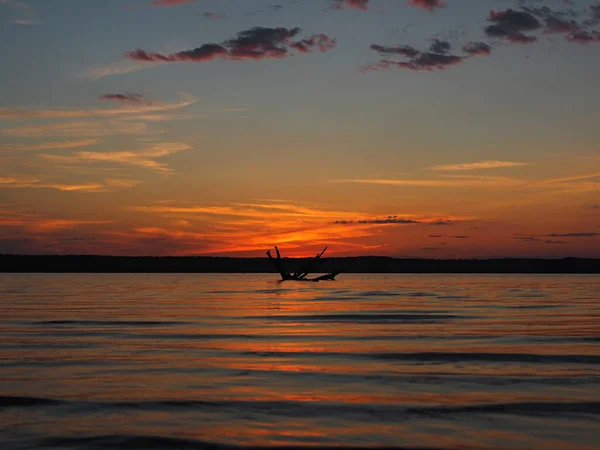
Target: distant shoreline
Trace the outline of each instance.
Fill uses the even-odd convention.
[[[276,273],[267,258],[241,258],[198,256],[162,257],[106,256],[84,255],[0,255],[0,273]],[[333,272],[365,274],[372,273],[474,273],[539,274],[600,274],[600,258],[574,258],[570,257],[558,259],[524,258],[479,259],[436,259],[396,258],[376,256],[324,258],[314,272],[319,273]],[[307,262],[310,258],[284,258],[284,264],[287,271],[294,272]]]

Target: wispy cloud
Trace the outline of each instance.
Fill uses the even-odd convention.
[[[105,77],[117,75],[122,75],[142,70],[146,70],[162,64],[158,63],[151,65],[130,60],[118,60],[109,63],[96,65],[88,68],[77,74],[77,77],[92,80],[97,80]]]
[[[43,142],[35,144],[16,144],[8,145],[10,144],[0,145],[0,150],[11,151],[29,151],[61,149],[66,149],[84,147],[94,145],[100,142],[98,139],[81,139],[79,140],[59,141]]]
[[[29,25],[36,24],[40,23],[38,16],[30,5],[22,1],[16,0],[0,0],[0,6],[4,6],[12,8],[14,13],[13,17],[11,19],[11,23],[19,25]]]
[[[226,16],[225,14],[213,12],[205,12],[201,14],[203,17],[214,20],[221,20],[225,18]]]
[[[334,183],[347,183],[372,184],[394,186],[421,187],[448,187],[467,188],[472,187],[493,188],[511,186],[523,186],[527,182],[513,178],[507,177],[459,176],[440,179],[348,179],[330,180]]]
[[[444,165],[437,165],[428,167],[429,170],[440,171],[465,171],[485,169],[507,168],[512,167],[518,167],[530,165],[532,163],[524,162],[501,161],[493,160],[488,160],[482,161],[468,163]]]
[[[152,2],[152,6],[175,6],[188,3],[196,2],[198,0],[155,0]]]
[[[0,135],[22,138],[65,137],[79,137],[83,138],[94,137],[104,137],[110,135],[132,135],[157,134],[158,132],[150,131],[145,123],[138,122],[111,120],[98,120],[94,121],[59,122],[40,125],[30,125],[0,129]]]
[[[80,192],[104,192],[118,188],[129,187],[133,185],[125,186],[121,185],[119,186],[115,184],[114,179],[106,183],[84,183],[80,184],[58,183],[46,181],[38,178],[18,176],[11,176],[7,177],[0,177],[0,188],[11,188],[16,189],[23,188],[46,189],[55,189],[60,191],[71,192],[79,191]]]
[[[170,173],[174,170],[165,164],[158,161],[156,159],[193,148],[187,144],[177,143],[163,143],[149,146],[145,149],[137,152],[127,151],[103,152],[76,152],[69,156],[46,154],[40,156],[49,160],[64,164],[108,163],[131,165],[150,169],[165,173]]]
[[[545,180],[544,183],[550,184],[557,183],[562,183],[567,182],[587,179],[596,178],[600,177],[600,171],[595,173],[578,175],[574,176]]]
[[[125,106],[118,108],[88,109],[38,109],[0,108],[0,119],[52,119],[73,118],[96,117],[111,117],[133,114],[170,111],[180,109],[195,103],[197,99],[189,94],[181,93],[181,101],[173,103],[162,103],[158,102],[149,104],[142,104],[131,106]]]

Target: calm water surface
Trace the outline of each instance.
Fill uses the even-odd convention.
[[[306,283],[274,282],[275,275],[0,274],[0,440],[2,449],[49,448],[84,449],[204,448],[216,443],[225,446],[385,446],[450,449],[600,449],[600,277],[555,275],[341,275],[336,282]]]

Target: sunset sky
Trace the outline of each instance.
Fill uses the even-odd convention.
[[[448,258],[519,256],[535,257],[600,256],[600,2],[581,0],[177,0],[0,0],[0,253],[55,254],[264,256],[266,249],[278,244],[286,256],[310,256],[328,244],[330,256],[371,255]]]

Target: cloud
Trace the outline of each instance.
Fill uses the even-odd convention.
[[[52,161],[70,164],[77,164],[101,162],[131,165],[155,170],[164,173],[171,173],[173,170],[165,164],[156,161],[156,159],[193,148],[187,144],[175,143],[161,143],[149,147],[139,152],[126,151],[108,152],[76,152],[68,156],[45,154],[41,154],[42,157]]]
[[[140,183],[136,180],[127,180],[111,179],[101,182],[77,184],[67,183],[58,183],[42,180],[37,178],[17,176],[12,177],[0,177],[0,188],[9,188],[13,189],[18,188],[53,189],[68,192],[105,192],[125,188],[130,188]]]
[[[116,75],[120,75],[147,69],[161,65],[158,63],[151,65],[130,60],[120,60],[102,65],[97,65],[84,70],[77,75],[78,77],[91,80],[97,80],[104,77]]]
[[[481,42],[469,42],[463,46],[462,50],[466,53],[473,56],[478,55],[489,55],[492,49],[488,44]]]
[[[462,239],[469,239],[473,237],[474,236],[462,235],[429,235],[426,237],[431,238],[443,238]]]
[[[234,38],[227,40],[220,44],[208,43],[194,49],[171,54],[149,53],[140,49],[126,53],[126,57],[136,61],[151,62],[202,62],[220,59],[236,61],[247,60],[258,60],[270,58],[284,58],[288,56],[291,49],[304,53],[311,52],[317,50],[324,52],[335,47],[336,43],[335,39],[323,34],[314,35],[308,38],[296,41],[291,40],[301,32],[300,28],[282,28],[255,27],[241,32]]]
[[[377,64],[365,66],[360,69],[362,72],[385,69],[393,67],[418,71],[424,71],[443,70],[448,66],[459,64],[468,58],[479,55],[487,55],[491,53],[491,47],[483,43],[468,43],[463,48],[466,54],[465,56],[449,54],[452,48],[450,42],[436,38],[432,42],[428,51],[423,52],[409,46],[404,45],[394,46],[383,46],[374,44],[369,47],[380,54],[388,57]],[[403,57],[408,58],[408,60],[400,61],[388,58]]]
[[[539,242],[549,244],[567,244],[570,242],[557,240],[547,239],[548,238],[563,238],[567,237],[574,238],[585,238],[596,237],[600,236],[600,233],[594,232],[572,232],[570,233],[556,233],[537,235],[521,234],[517,234],[513,235],[513,239],[525,241],[530,242]]]
[[[544,21],[545,26],[542,32],[546,34],[563,33],[569,33],[577,30],[580,28],[580,24],[572,18],[576,16],[576,14],[573,10],[569,9],[562,11],[556,11],[546,6],[538,7],[530,7],[524,6],[523,10],[528,13],[540,18]]]
[[[512,9],[508,9],[504,11],[491,11],[487,20],[494,24],[487,26],[484,30],[488,37],[503,38],[511,42],[525,44],[537,41],[537,37],[533,36],[525,35],[523,31],[532,31],[540,29],[542,26],[538,19],[532,13],[525,11],[516,11]]]
[[[108,135],[139,135],[151,133],[145,123],[113,120],[96,120],[98,121],[74,122],[64,122],[39,125],[31,125],[0,129],[0,135],[24,138],[55,137],[104,137]]]
[[[568,241],[557,240],[547,239],[543,239],[534,235],[514,235],[513,239],[519,240],[527,242],[537,242],[545,244],[570,244],[570,242]],[[550,236],[552,235],[548,235],[546,236]]]
[[[189,94],[180,93],[181,99],[179,102],[171,103],[162,103],[158,102],[149,104],[144,103],[121,107],[122,108],[86,109],[30,109],[8,108],[4,107],[0,108],[0,120],[15,119],[44,119],[67,118],[100,117],[109,117],[143,113],[169,111],[179,109],[196,103],[197,99]]]
[[[45,142],[34,144],[22,144],[4,145],[0,145],[0,150],[17,151],[34,151],[38,150],[61,149],[75,148],[89,146],[99,143],[100,141],[96,139],[82,139],[80,140],[61,141]]]
[[[442,220],[437,220],[429,224],[429,225],[438,226],[445,226],[454,225],[454,221],[450,220],[446,220],[440,219]]]
[[[337,10],[341,10],[347,8],[365,11],[368,9],[369,3],[370,0],[333,0],[332,9]]]
[[[567,35],[566,38],[569,42],[575,43],[583,45],[586,45],[591,43],[600,42],[600,32],[596,31],[592,31],[578,30]]]
[[[401,45],[397,46],[389,47],[374,44],[369,47],[383,55],[399,55],[408,57],[412,58],[418,56],[421,52],[417,50],[412,47],[405,45]]]
[[[545,180],[542,182],[545,184],[561,183],[580,180],[600,177],[600,172],[594,172],[596,173],[585,174],[567,177],[557,178]]]
[[[105,94],[99,97],[100,100],[111,101],[118,101],[122,103],[140,104],[145,103],[151,106],[151,102],[144,100],[142,94],[130,93],[124,94]]]
[[[23,25],[31,25],[40,23],[39,19],[30,5],[22,1],[14,0],[0,0],[0,6],[4,5],[12,8],[15,14],[11,20],[12,24]]]
[[[331,182],[340,183],[372,184],[394,186],[417,187],[445,187],[468,188],[474,187],[487,188],[513,187],[518,186],[525,186],[527,183],[521,180],[509,177],[459,176],[440,179],[351,179],[331,180]]]
[[[446,2],[442,0],[409,0],[409,4],[412,6],[419,7],[425,9],[429,11],[433,11],[434,9],[443,8],[447,6]]]
[[[546,236],[551,237],[596,237],[600,236],[600,233],[594,232],[576,232],[574,233],[554,233],[546,235]]]
[[[437,165],[429,167],[428,170],[441,171],[465,171],[485,169],[489,169],[502,168],[526,166],[532,164],[525,162],[499,161],[495,160],[489,160],[487,161],[481,161],[469,163],[445,165]]]
[[[225,14],[212,12],[205,12],[201,14],[203,17],[214,20],[221,20],[225,18],[226,16]]]
[[[152,6],[175,6],[183,4],[190,3],[197,1],[198,0],[155,0],[152,2]]]
[[[389,216],[384,219],[372,219],[350,220],[340,220],[332,222],[333,224],[350,225],[364,225],[373,224],[377,225],[396,224],[402,225],[407,224],[417,224],[422,222],[413,219],[399,218],[396,216]]]

